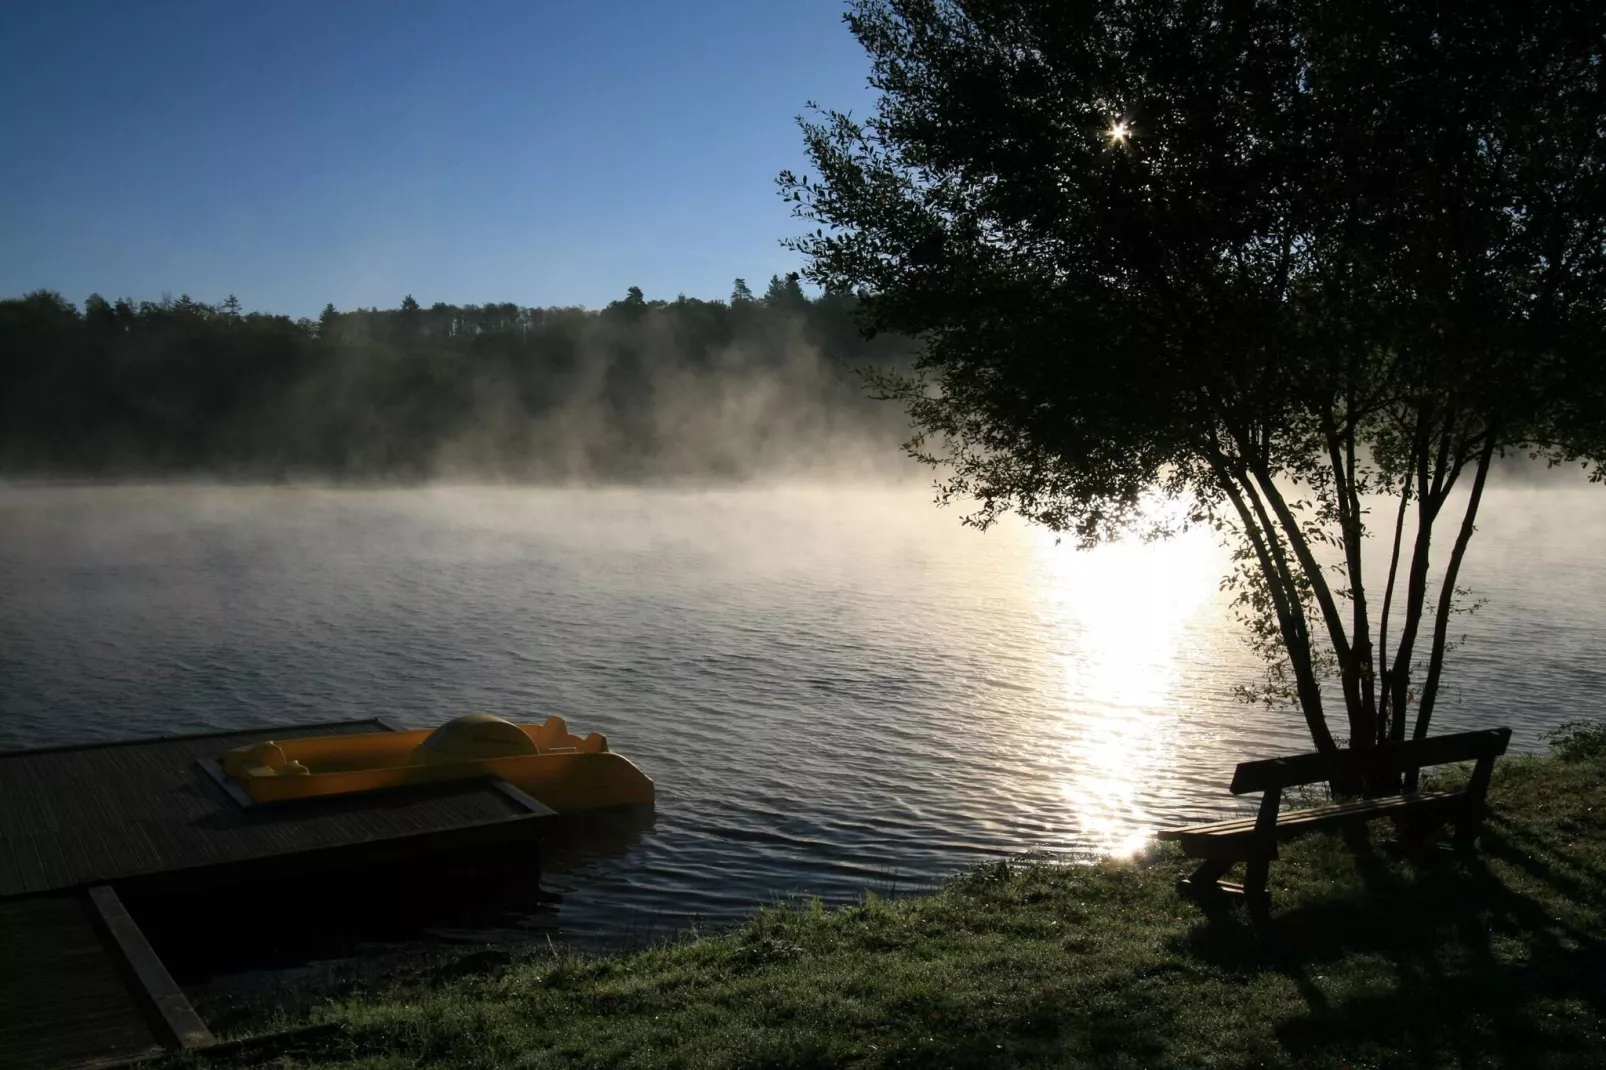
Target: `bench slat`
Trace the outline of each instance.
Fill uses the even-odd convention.
[[[1243,794],[1328,781],[1340,778],[1406,772],[1422,767],[1495,757],[1506,752],[1511,729],[1503,727],[1386,744],[1363,750],[1347,750],[1332,755],[1313,753],[1241,763],[1237,766],[1230,788],[1232,794]]]
[[[1460,791],[1434,791],[1332,804],[1298,810],[1284,811],[1278,816],[1277,829],[1280,838],[1284,829],[1304,831],[1313,825],[1353,818],[1375,816],[1431,805],[1442,805],[1466,799],[1467,793]],[[1201,837],[1247,836],[1253,833],[1256,823],[1254,816],[1162,830],[1155,835],[1161,840],[1180,840]]]

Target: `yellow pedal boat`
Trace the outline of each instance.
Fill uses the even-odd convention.
[[[506,781],[561,814],[654,801],[654,783],[627,759],[610,751],[605,737],[596,732],[582,738],[570,732],[562,717],[551,716],[542,724],[518,724],[485,714],[471,714],[453,719],[435,730],[316,736],[257,743],[230,750],[218,758],[218,765],[259,804],[339,795],[457,779],[495,777]]]

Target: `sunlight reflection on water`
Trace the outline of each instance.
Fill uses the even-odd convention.
[[[1225,555],[1208,531],[1196,531],[1174,539],[1163,549],[1133,541],[1080,551],[1042,530],[1032,532],[1032,575],[1026,587],[1035,597],[1044,634],[1052,638],[1052,659],[1061,681],[1060,696],[1045,708],[1046,736],[1057,739],[1065,772],[1062,794],[1076,824],[1078,846],[1109,853],[1131,854],[1141,847],[1152,827],[1152,813],[1142,795],[1169,779],[1164,772],[1174,758],[1176,742],[1167,730],[1185,665],[1199,642],[1187,627],[1212,604]]]

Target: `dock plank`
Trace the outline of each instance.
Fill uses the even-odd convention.
[[[91,840],[91,830],[80,824],[74,824],[59,836],[58,843],[63,852],[69,875],[68,886],[80,884],[88,874],[92,874],[99,854],[98,837]]]
[[[366,808],[353,812],[351,816],[353,822],[366,842],[377,840],[404,833],[403,828],[383,808]]]
[[[13,855],[18,867],[18,873],[25,893],[48,890],[49,885],[46,879],[42,862],[40,858],[36,841],[38,834],[26,831],[12,837]]]
[[[44,810],[41,785],[37,781],[37,772],[35,768],[30,767],[19,771],[13,780],[17,788],[19,796],[16,812],[25,823],[28,830],[48,829],[51,825],[48,814]]]
[[[69,830],[64,829],[54,833],[44,833],[33,837],[47,885],[52,888],[68,887],[72,885],[72,875],[60,842]]]
[[[25,893],[26,885],[22,875],[20,862],[17,855],[18,847],[13,838],[0,834],[0,897],[16,896]]]

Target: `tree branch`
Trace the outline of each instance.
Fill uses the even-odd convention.
[[[1427,443],[1415,453],[1417,490],[1417,526],[1406,590],[1405,621],[1390,673],[1391,711],[1390,738],[1399,741],[1404,739],[1404,719],[1408,696],[1410,660],[1425,601],[1433,525],[1442,502],[1435,492],[1448,454],[1448,444],[1442,436],[1437,456],[1430,470]]]
[[[1303,608],[1277,534],[1258,499],[1252,508],[1246,494],[1255,499],[1253,483],[1233,473],[1231,461],[1215,449],[1204,452],[1218,482],[1233,504],[1254,551],[1277,614],[1279,630],[1293,670],[1302,713],[1318,750],[1325,753],[1337,752],[1338,747],[1326,722],[1320,690],[1311,657],[1309,635]]]
[[[1329,411],[1322,412],[1323,431],[1334,479],[1334,493],[1343,539],[1352,608],[1351,655],[1340,662],[1341,677],[1351,729],[1351,747],[1369,745],[1376,737],[1372,653],[1363,570],[1361,508],[1355,482],[1356,461],[1354,435],[1356,423],[1351,398],[1347,398],[1344,427],[1341,432],[1334,424]]]
[[[1455,592],[1455,584],[1464,555],[1475,529],[1475,520],[1495,449],[1496,437],[1492,427],[1487,433],[1479,455],[1469,498],[1441,585],[1441,592],[1436,610],[1430,661],[1412,737],[1419,739],[1426,735],[1435,703],[1444,661],[1448,624]]]
[[[1388,737],[1388,724],[1391,674],[1387,665],[1387,632],[1389,615],[1396,584],[1404,521],[1411,495],[1411,476],[1409,471],[1401,482],[1400,499],[1392,543],[1388,575],[1382,604],[1376,654],[1382,678],[1378,690],[1378,704],[1376,726],[1379,743]]]
[[[1263,458],[1257,458],[1251,469],[1262,495],[1274,511],[1286,537],[1308,581],[1329,633],[1329,638],[1342,669],[1351,660],[1351,650],[1342,619],[1324,574],[1299,526],[1298,521],[1277,489]],[[1351,696],[1346,688],[1346,700]]]

